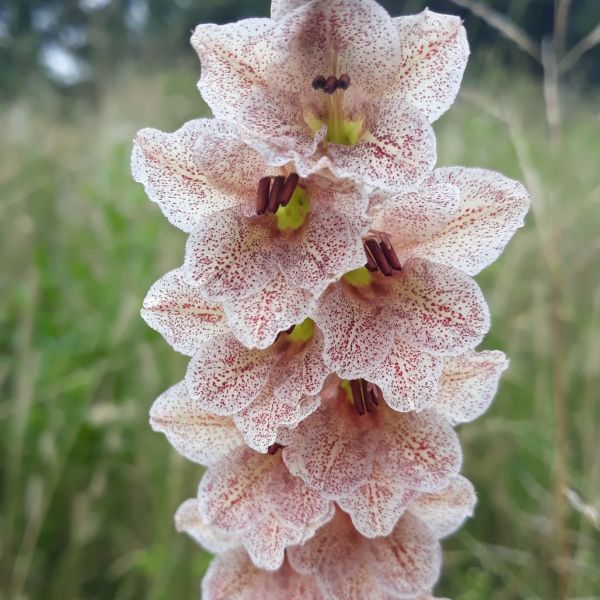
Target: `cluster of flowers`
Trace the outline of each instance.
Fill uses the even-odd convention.
[[[199,89],[216,118],[193,120],[172,134],[146,128],[136,135],[132,160],[134,176],[172,224],[189,234],[183,266],[165,275],[150,290],[143,304],[142,317],[178,351],[191,357],[185,380],[166,391],[151,408],[151,423],[182,455],[207,467],[196,498],[184,502],[176,514],[176,526],[217,555],[203,583],[203,599],[341,600],[428,599],[441,567],[440,539],[454,531],[473,510],[476,500],[472,484],[459,473],[463,456],[454,426],[474,419],[488,408],[507,362],[501,351],[474,351],[489,328],[489,311],[473,276],[496,259],[527,213],[528,196],[521,184],[489,171],[458,167],[435,169],[435,138],[431,124],[452,105],[469,55],[466,35],[459,18],[429,12],[393,19],[373,0],[273,0],[272,19],[250,19],[227,25],[199,25],[191,39],[203,65]]]

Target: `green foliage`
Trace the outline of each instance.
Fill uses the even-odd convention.
[[[3,455],[0,465],[1,588],[9,599],[196,599],[200,578],[210,560],[188,538],[173,531],[172,516],[179,503],[194,494],[201,470],[179,458],[163,437],[149,430],[147,412],[155,396],[182,378],[187,363],[142,322],[138,311],[147,289],[161,275],[182,262],[185,236],[172,228],[129,176],[128,156],[134,131],[146,125],[172,130],[191,117],[207,114],[194,89],[195,72],[174,70],[164,77],[123,77],[104,90],[95,109],[77,103],[68,122],[52,107],[49,96],[25,99],[5,107],[0,118],[4,150],[0,167],[3,269],[0,284],[0,432]],[[558,598],[556,570],[558,555],[555,489],[557,385],[565,388],[568,459],[567,484],[588,504],[599,506],[600,472],[597,466],[600,407],[597,401],[600,370],[599,177],[600,123],[582,99],[568,98],[562,140],[551,146],[544,125],[541,94],[533,83],[488,70],[488,77],[464,93],[457,106],[437,124],[440,163],[489,167],[525,181],[534,194],[534,207],[528,221],[498,263],[479,277],[493,311],[493,327],[486,346],[504,349],[513,360],[492,410],[480,420],[460,429],[466,457],[465,471],[478,488],[480,501],[475,518],[446,544],[446,569],[437,593],[461,600],[505,600]],[[593,598],[600,587],[600,533],[590,519],[567,507],[566,524],[570,549],[571,598]]]

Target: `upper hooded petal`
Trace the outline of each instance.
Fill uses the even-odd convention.
[[[330,168],[336,176],[352,178],[371,186],[391,191],[396,191],[408,187],[417,185],[431,173],[436,161],[436,142],[433,130],[425,118],[419,111],[403,101],[395,98],[384,98],[377,101],[373,100],[364,117],[364,131],[357,144],[350,146],[329,144],[328,151],[331,158]]]
[[[385,309],[381,306],[364,302],[343,281],[330,286],[320,298],[315,308],[314,319],[323,334],[325,342],[324,357],[325,363],[342,377],[350,379],[359,378],[382,363],[390,351],[394,342],[394,330],[385,318]]]
[[[199,408],[223,416],[235,414],[248,406],[258,397],[266,383],[274,360],[273,354],[269,351],[254,350],[246,348],[232,336],[224,335],[204,343],[200,346],[190,362],[186,376],[186,383],[190,394]]]
[[[481,291],[475,281],[457,269],[417,259],[411,259],[404,264],[402,272],[394,278],[392,291],[389,297],[389,311],[394,314],[396,322],[396,333],[402,340],[418,349],[436,355],[452,356],[473,348],[478,345],[489,328],[490,322],[489,312]]]
[[[410,503],[408,510],[430,529],[437,538],[446,537],[458,529],[468,517],[472,516],[477,499],[473,485],[464,477],[459,475],[451,481],[446,488],[438,492],[420,495]]]
[[[508,361],[504,353],[497,351],[485,351],[481,352],[471,352],[445,361],[443,374],[441,378],[434,410],[444,415],[453,424],[468,422],[474,420],[486,411],[491,403],[497,391],[501,375],[508,367]]]
[[[175,516],[175,527],[178,532],[185,532],[199,544],[210,552],[215,553],[221,553],[240,546],[240,542],[238,536],[220,533],[209,527],[202,519],[198,510],[198,502],[196,498],[192,498],[187,500],[178,507]]]
[[[198,119],[187,123],[174,133],[166,133],[153,129],[144,129],[138,132],[134,141],[131,161],[133,178],[138,182],[143,184],[149,199],[158,204],[165,215],[172,224],[186,232],[190,232],[199,220],[214,213],[239,204],[239,198],[223,189],[217,189],[211,180],[211,174],[197,159],[196,147],[209,137],[217,135],[229,130],[229,126],[213,119]]]
[[[169,441],[178,452],[190,460],[205,465],[213,464],[234,449],[243,445],[243,440],[232,419],[218,416],[198,409],[197,403],[190,398],[183,380],[170,388],[156,399],[150,411],[150,424],[155,431],[159,431],[165,434]]]
[[[496,260],[518,228],[522,226],[529,207],[529,196],[523,185],[492,171],[459,167],[438,168],[427,183],[432,186],[449,185],[456,186],[460,191],[460,206],[455,216],[436,234],[414,248],[413,254],[432,261],[453,266],[469,274],[474,275]]]
[[[210,219],[197,224],[187,241],[184,267],[185,277],[189,283],[200,288],[202,295],[208,299],[220,302],[235,298],[243,298],[257,293],[277,277],[278,271],[277,259],[273,254],[271,231],[266,225],[256,223],[248,219],[236,209],[218,213]]]
[[[400,42],[402,63],[396,74],[388,93],[404,99],[420,111],[432,122],[441,116],[452,104],[459,90],[469,54],[469,48],[465,30],[459,17],[435,13],[426,9],[417,15],[403,16],[394,19]]]
[[[192,355],[201,342],[222,334],[228,331],[222,307],[201,297],[197,289],[189,285],[185,280],[181,269],[176,269],[166,274],[152,286],[144,300],[141,314],[148,325],[163,335],[167,342],[176,350],[186,355]]]

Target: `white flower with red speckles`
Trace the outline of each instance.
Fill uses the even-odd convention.
[[[154,283],[143,302],[142,316],[176,351],[191,357],[184,380],[164,392],[152,405],[149,422],[185,457],[206,467],[196,497],[181,504],[174,525],[216,556],[202,584],[203,600],[429,600],[441,569],[440,540],[455,531],[472,513],[477,499],[472,484],[459,473],[463,456],[455,426],[475,419],[488,409],[508,362],[502,351],[474,351],[489,328],[489,310],[473,276],[497,259],[525,217],[530,202],[523,185],[490,171],[458,167],[435,168],[436,146],[431,124],[451,106],[459,88],[469,51],[461,19],[428,11],[412,16],[393,18],[373,0],[272,0],[272,19],[250,19],[229,25],[198,25],[191,39],[201,61],[200,91],[216,118],[191,121],[172,134],[144,128],[135,137],[132,159],[132,174],[172,224],[189,234],[184,263]]]

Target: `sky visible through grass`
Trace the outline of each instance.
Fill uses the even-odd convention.
[[[197,71],[174,71],[159,77],[128,72],[105,90],[94,111],[83,109],[66,121],[50,103],[31,97],[2,108],[0,123],[2,134],[0,247],[2,254],[0,321],[1,551],[0,597],[39,599],[195,599],[209,557],[172,528],[172,515],[180,502],[194,494],[201,469],[184,461],[148,424],[148,410],[156,395],[183,377],[186,361],[143,323],[138,311],[149,285],[183,261],[184,235],[171,227],[128,174],[132,134],[145,125],[172,131],[188,119],[208,114],[194,88]],[[524,181],[534,196],[532,213],[501,259],[478,278],[491,305],[493,325],[484,347],[503,349],[513,360],[492,409],[481,419],[460,429],[466,459],[464,473],[474,482],[480,496],[476,515],[459,534],[445,542],[445,572],[436,592],[458,600],[553,599],[566,578],[570,599],[600,598],[600,525],[597,512],[600,508],[600,268],[600,118],[597,97],[565,93],[563,126],[552,142],[545,123],[541,83],[491,68],[484,79],[469,82],[456,106],[436,124],[440,165],[459,164],[492,168]]]

